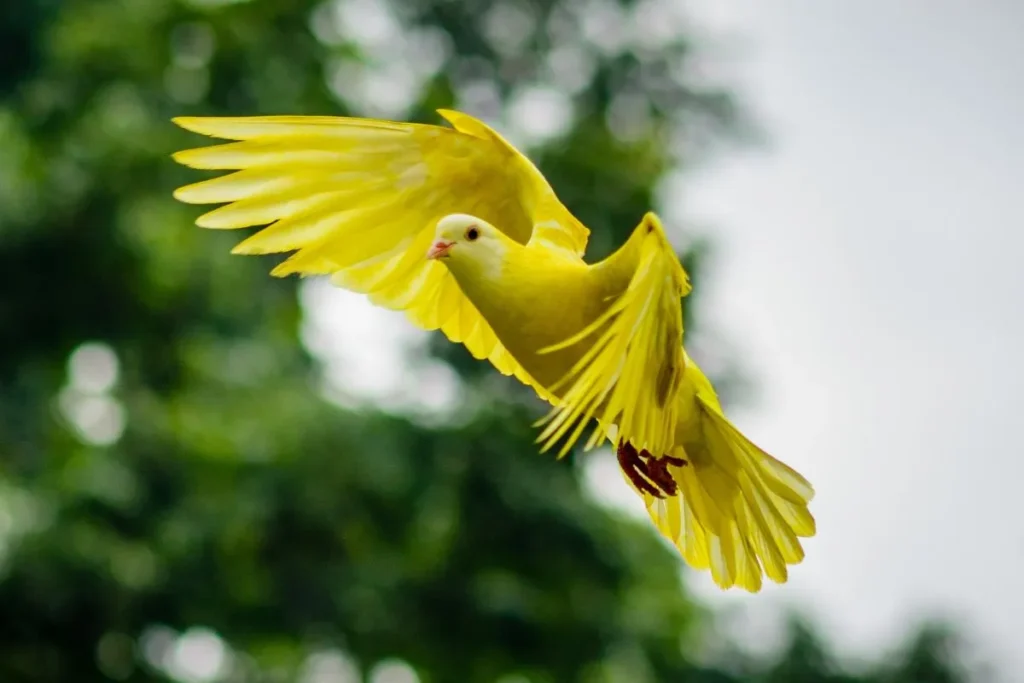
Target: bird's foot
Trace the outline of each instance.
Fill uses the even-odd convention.
[[[678,486],[668,469],[669,464],[679,467],[689,464],[685,459],[672,456],[655,457],[647,450],[638,451],[633,445],[626,442],[620,442],[617,449],[617,458],[620,466],[624,472],[637,489],[656,498],[672,497],[678,494]]]

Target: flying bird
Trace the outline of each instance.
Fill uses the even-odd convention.
[[[419,328],[441,331],[476,357],[533,388],[552,408],[539,425],[542,451],[557,447],[563,456],[592,427],[585,450],[612,441],[624,479],[643,500],[652,522],[692,567],[708,571],[720,587],[760,591],[764,576],[780,584],[805,555],[800,539],[815,535],[815,521],[808,508],[815,491],[804,477],[751,442],[726,418],[712,384],[683,348],[682,300],[692,287],[657,215],[647,212],[624,244],[604,260],[589,265],[583,258],[590,231],[565,207],[535,165],[487,124],[463,112],[438,110],[450,126],[343,117],[297,116],[175,118],[181,128],[228,142],[177,152],[173,159],[187,167],[233,172],[179,188],[173,196],[188,204],[223,204],[197,218],[196,225],[217,230],[265,226],[236,245],[233,254],[293,253],[271,275],[328,275],[333,285],[364,294],[377,305],[402,312]]]

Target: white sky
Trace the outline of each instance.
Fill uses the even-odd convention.
[[[1017,187],[1024,175],[1024,4],[1009,0],[743,0],[690,4],[700,29],[739,40],[744,48],[730,63],[734,81],[772,137],[771,149],[736,155],[685,182],[674,206],[662,208],[710,222],[718,255],[702,292],[703,312],[735,342],[759,384],[760,404],[732,416],[754,440],[804,473],[815,485],[819,536],[807,544],[808,557],[785,586],[754,596],[720,593],[704,575],[691,574],[691,582],[712,602],[759,614],[791,600],[810,608],[848,653],[871,652],[901,636],[919,614],[939,610],[961,621],[983,648],[976,654],[1019,674],[1024,670],[1024,516],[1013,503],[1024,491],[1024,466],[1016,429],[1024,382],[1024,196]],[[310,327],[323,331],[314,346],[324,352],[334,339],[352,381],[411,345],[400,318],[359,305],[362,299],[313,286]],[[614,471],[605,468],[601,490],[626,491]],[[360,320],[339,325],[341,308]],[[361,328],[360,341],[345,333]]]
[[[706,292],[705,309],[728,331],[758,374],[764,403],[735,417],[756,440],[804,472],[816,484],[819,537],[808,544],[808,558],[783,594],[802,593],[829,618],[835,633],[854,647],[889,641],[919,610],[940,607],[964,619],[979,639],[1002,649],[990,654],[1017,672],[1024,670],[1024,515],[1013,505],[1024,477],[1017,426],[1024,380],[1024,272],[1024,201],[1019,187],[1024,169],[1024,4],[994,0],[861,0],[854,2],[751,0],[691,6],[704,25],[737,35],[748,44],[736,69],[738,83],[769,129],[774,146],[764,155],[737,157],[685,185],[684,211],[713,221],[722,255]]]

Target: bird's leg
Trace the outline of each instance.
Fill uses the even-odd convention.
[[[658,498],[664,497],[658,488],[647,480],[651,478],[645,461],[633,445],[627,442],[621,441],[617,449],[617,458],[621,468],[637,489]]]
[[[664,498],[665,495],[674,496],[678,494],[678,486],[668,469],[669,464],[679,467],[689,464],[685,459],[667,455],[655,458],[648,450],[638,451],[633,445],[626,442],[620,442],[617,451],[618,461],[624,472],[638,489],[657,498]]]
[[[675,496],[678,492],[678,486],[668,469],[668,465],[674,465],[680,467],[687,465],[687,461],[681,458],[666,455],[656,459],[650,455],[647,465],[648,476],[663,492],[669,496]]]

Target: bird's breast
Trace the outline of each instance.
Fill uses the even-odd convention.
[[[599,283],[595,283],[590,271],[580,268],[504,279],[499,286],[478,282],[464,282],[456,276],[464,292],[491,326],[500,342],[536,381],[549,388],[559,381],[588,350],[597,336],[593,335],[568,348],[545,354],[539,353],[542,349],[561,343],[575,335],[596,319],[610,302],[602,300]]]

